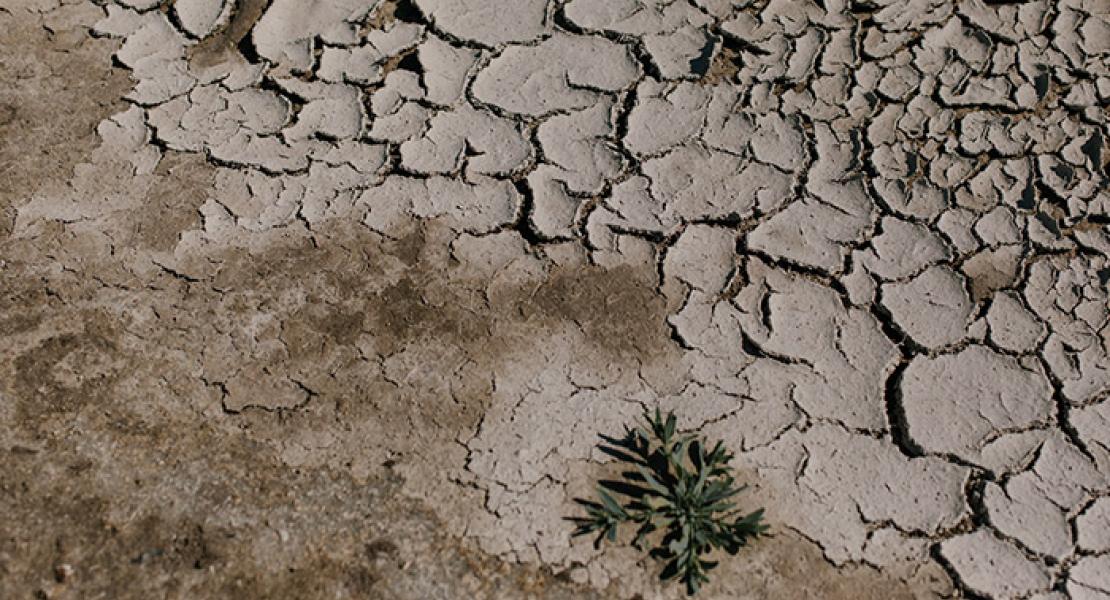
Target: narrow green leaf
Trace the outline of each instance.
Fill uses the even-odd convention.
[[[763,507],[745,516],[736,522],[736,524],[751,525],[757,524],[762,520],[764,512]]]
[[[603,489],[600,485],[597,489],[599,496],[606,509],[612,514],[619,516],[626,516],[626,512],[612,496]]]
[[[700,511],[708,515],[715,513],[727,512],[736,507],[735,503],[718,503],[705,507]]]
[[[615,525],[610,526],[607,532],[607,537],[610,542],[616,541],[617,529]]]
[[[646,469],[641,466],[637,465],[637,468],[641,476],[650,488],[659,495],[665,497],[670,495],[669,490],[663,485]]]

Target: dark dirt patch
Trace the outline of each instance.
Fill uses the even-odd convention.
[[[427,280],[406,275],[402,279],[371,296],[365,310],[369,322],[369,331],[383,342],[380,347],[382,352],[388,354],[401,349],[409,342],[422,338],[432,338],[444,343],[471,346],[492,335],[490,315],[468,310],[456,303],[452,306],[445,303],[437,306],[430,303],[426,295]]]
[[[197,423],[180,422],[178,431],[148,439],[144,448],[126,447],[103,459],[83,457],[89,446],[77,440],[56,443],[37,451],[9,452],[0,448],[0,499],[8,525],[0,534],[0,593],[5,598],[238,598],[298,599],[443,597],[444,590],[461,590],[463,580],[483,581],[470,598],[516,597],[524,582],[538,582],[537,598],[591,598],[590,592],[556,580],[550,573],[527,567],[504,568],[443,535],[434,516],[421,505],[398,494],[399,480],[389,476],[359,483],[327,468],[306,473],[284,467],[264,448]]]
[[[377,30],[383,29],[397,20],[397,14],[400,0],[384,0],[381,4],[370,16],[364,26],[364,31]]]
[[[1015,283],[1018,276],[1021,259],[1019,250],[1015,247],[1003,247],[995,249],[988,249],[981,251],[964,262],[962,269],[967,278],[970,295],[973,301],[978,302],[989,297],[998,290],[1010,287]]]
[[[214,183],[214,168],[206,162],[202,155],[171,152],[165,153],[153,175],[154,181],[144,199],[142,209],[135,215],[132,239],[123,241],[126,245],[162,251],[172,251],[178,242],[182,232],[200,227],[200,217],[198,209],[211,194]]]
[[[203,379],[225,390],[224,406],[233,411],[239,424],[257,438],[282,446],[290,437],[327,440],[327,450],[301,457],[312,462],[326,459],[388,461],[390,456],[434,455],[442,448],[458,448],[457,440],[471,437],[493,397],[495,378],[509,376],[523,356],[540,360],[551,344],[579,344],[574,353],[584,365],[612,370],[635,368],[652,361],[671,359],[677,352],[666,325],[664,301],[654,292],[654,272],[650,267],[605,269],[589,265],[549,267],[545,276],[502,285],[494,295],[486,292],[490,282],[458,265],[444,250],[442,225],[430,223],[397,240],[384,239],[361,228],[340,227],[315,231],[315,244],[302,243],[273,248],[257,255],[236,251],[227,256],[211,282],[189,283],[187,294],[164,309],[148,335],[160,337],[187,322],[204,323],[211,327],[180,338],[164,337],[168,347],[184,343],[181,354],[203,356]],[[564,337],[572,331],[574,343]]]
[[[724,561],[716,577],[733,582],[744,582],[745,591],[735,597],[750,598],[810,598],[826,600],[914,600],[920,598],[945,597],[951,593],[951,585],[940,570],[920,572],[908,583],[880,573],[872,568],[859,565],[848,565],[838,568],[826,561],[818,546],[787,530],[761,541],[741,553],[737,558]]]
[[[103,404],[112,402],[111,396],[112,386],[124,365],[113,332],[96,321],[91,314],[83,332],[73,334],[63,334],[47,338],[34,348],[18,356],[14,361],[15,369],[14,389],[20,408],[20,418],[30,423],[52,414],[76,412],[88,404]]]
[[[622,266],[609,270],[590,265],[571,269],[556,269],[550,277],[520,309],[525,315],[535,318],[547,317],[572,322],[580,327],[587,340],[616,357],[649,357],[666,350],[671,344],[666,323],[666,307],[664,299],[654,288],[653,273],[650,269]]]
[[[0,134],[5,133],[4,127],[14,122],[17,117],[17,107],[10,104],[0,104]]]
[[[715,85],[719,83],[733,81],[739,73],[741,66],[741,54],[739,50],[726,43],[717,53],[713,58],[706,72],[701,81],[708,85]]]

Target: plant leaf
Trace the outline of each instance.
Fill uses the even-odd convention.
[[[611,514],[619,516],[627,516],[627,514],[617,501],[608,493],[607,493],[603,487],[599,486],[597,491],[602,502],[605,507]]]
[[[659,495],[665,497],[669,496],[670,494],[669,490],[663,485],[646,469],[638,465],[637,466],[640,475],[651,489]]]
[[[576,526],[573,536],[596,532],[595,545],[616,541],[621,523],[629,522],[637,524],[631,545],[665,564],[659,577],[664,580],[679,579],[686,587],[687,594],[696,594],[709,579],[706,573],[717,566],[717,562],[701,560],[717,549],[734,554],[750,540],[767,531],[762,509],[740,516],[732,498],[746,487],[735,483],[730,465],[733,456],[718,439],[710,450],[698,435],[677,434],[677,417],[672,410],[664,414],[658,406],[653,411],[644,410],[642,426],[626,427],[623,442],[603,435],[613,451],[607,455],[635,468],[620,471],[620,480],[603,480],[598,486],[598,502],[577,499],[588,517],[572,518]],[[642,547],[648,539],[659,541],[648,548]]]
[[[665,437],[668,441],[672,438],[676,428],[677,420],[676,416],[673,412],[669,412],[668,414],[666,423],[664,431],[665,431]]]

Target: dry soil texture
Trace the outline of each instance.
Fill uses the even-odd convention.
[[[656,565],[623,546],[600,550],[570,535],[576,499],[613,467],[596,443],[650,406],[677,410],[682,428],[722,439],[736,450],[746,506],[767,506],[772,534],[721,566],[703,598],[1110,598],[1110,128],[1110,0],[0,0],[0,598],[228,598],[677,598],[681,590],[655,582]]]

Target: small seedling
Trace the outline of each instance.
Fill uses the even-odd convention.
[[[721,550],[734,554],[750,540],[764,533],[768,527],[762,524],[763,509],[742,516],[730,500],[746,486],[736,486],[728,465],[733,456],[719,441],[708,453],[705,445],[696,435],[676,436],[676,417],[671,411],[664,418],[656,408],[654,415],[644,412],[645,425],[627,429],[623,439],[604,438],[611,444],[602,450],[635,468],[622,473],[622,481],[601,481],[598,488],[598,501],[577,500],[584,506],[588,516],[571,519],[579,525],[573,535],[597,533],[596,546],[605,540],[616,541],[619,526],[627,522],[640,525],[631,544],[639,550],[648,538],[657,543],[649,555],[666,563],[659,578],[666,580],[678,579],[686,585],[688,595],[694,595],[708,579],[707,573],[718,564],[705,559],[712,551]]]

